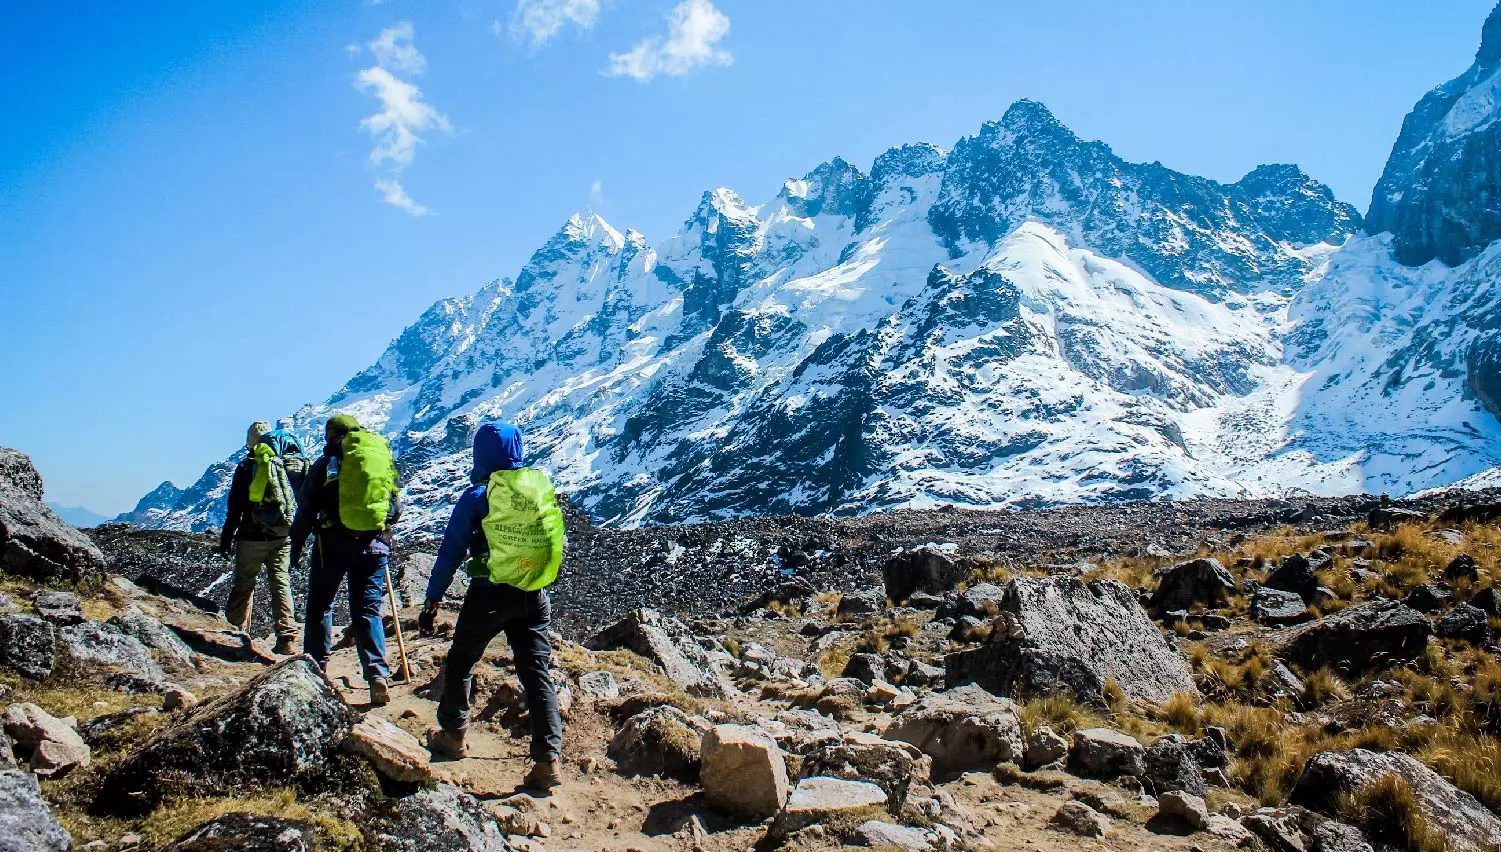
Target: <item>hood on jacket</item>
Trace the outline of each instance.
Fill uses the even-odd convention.
[[[499,470],[513,470],[525,467],[521,432],[516,426],[505,423],[486,423],[478,429],[473,442],[473,465],[470,475],[471,484],[479,484],[487,482],[491,474]]]

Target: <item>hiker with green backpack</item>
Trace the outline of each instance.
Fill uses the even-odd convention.
[[[551,482],[543,471],[524,466],[521,432],[511,424],[484,424],[475,435],[470,483],[454,508],[429,579],[418,628],[423,636],[435,635],[437,612],[457,569],[463,564],[470,578],[444,667],[442,695],[436,715],[440,728],[429,736],[429,749],[436,755],[455,759],[465,756],[472,670],[497,634],[505,633],[526,698],[531,729],[531,768],[522,785],[543,791],[558,786],[562,728],[554,683],[551,678],[550,601],[545,589],[556,580],[565,545],[564,525]]]
[[[275,654],[293,654],[298,629],[292,602],[289,535],[296,508],[297,491],[309,466],[303,450],[289,430],[272,428],[266,421],[256,421],[247,430],[246,456],[236,467],[231,480],[226,517],[221,531],[220,554],[234,560],[233,580],[225,614],[228,621],[242,631],[249,629],[253,597],[262,570],[267,574],[276,637]]]
[[[307,473],[291,532],[292,562],[297,565],[309,534],[315,537],[309,573],[304,649],[325,671],[332,652],[332,623],[335,595],[347,577],[351,629],[373,706],[388,704],[390,670],[386,661],[383,616],[393,526],[400,517],[400,492],[389,445],[379,433],[362,429],[353,415],[341,414],[330,418],[325,427],[326,444],[322,455]]]

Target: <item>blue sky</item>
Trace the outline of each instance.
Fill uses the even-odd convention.
[[[53,500],[115,514],[165,478],[184,485],[238,444],[248,421],[280,416],[336,390],[433,301],[515,272],[572,211],[589,204],[614,223],[662,241],[688,216],[703,190],[725,184],[756,203],[836,153],[863,167],[888,146],[919,140],[947,147],[1022,96],[1041,100],[1080,135],[1105,140],[1121,155],[1231,182],[1262,162],[1296,162],[1363,211],[1404,115],[1424,92],[1468,66],[1492,0],[1143,2],[608,0],[142,3],[11,4],[0,38],[0,116],[0,374],[0,443],[32,453]]]

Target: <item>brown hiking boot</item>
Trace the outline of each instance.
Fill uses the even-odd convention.
[[[427,747],[433,756],[453,760],[461,759],[467,756],[467,748],[464,741],[465,736],[463,731],[456,732],[440,729],[429,732]]]
[[[369,682],[370,704],[377,707],[389,704],[390,699],[388,685],[386,681],[382,680],[373,680]]]
[[[523,788],[541,791],[549,791],[561,785],[562,781],[558,766],[555,761],[537,761],[522,781]]]
[[[295,646],[296,636],[287,636],[285,637],[279,637],[273,649],[273,654],[284,656],[291,655],[296,653]]]

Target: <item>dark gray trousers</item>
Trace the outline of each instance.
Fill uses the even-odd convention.
[[[471,584],[461,609],[445,666],[443,692],[437,712],[437,721],[446,731],[464,731],[468,724],[473,669],[494,637],[504,632],[511,649],[517,674],[525,693],[532,736],[531,757],[538,762],[556,760],[561,752],[562,726],[554,685],[550,675],[550,601],[546,591],[526,592],[510,586]]]

